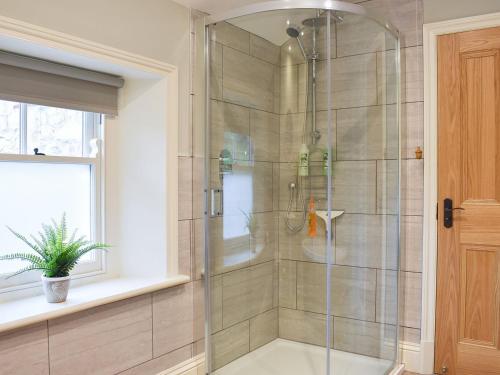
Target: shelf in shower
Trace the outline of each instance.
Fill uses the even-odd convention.
[[[328,211],[324,210],[317,210],[316,213],[316,215],[322,219],[325,223],[326,224],[327,223],[328,215]],[[339,217],[344,214],[345,211],[341,210],[332,210],[331,213],[331,219],[333,220]]]

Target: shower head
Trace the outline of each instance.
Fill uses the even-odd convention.
[[[303,43],[301,37],[301,32],[299,28],[293,26],[289,26],[286,30],[287,35],[291,37],[292,38],[296,39],[302,54],[306,62],[307,60],[308,62],[308,57],[305,51]]]
[[[300,32],[299,29],[293,26],[290,26],[286,29],[286,33],[292,38],[298,38],[300,36]]]

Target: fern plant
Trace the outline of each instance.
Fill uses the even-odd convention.
[[[9,227],[8,228],[13,234],[36,253],[13,253],[8,255],[0,256],[0,260],[21,260],[29,262],[29,265],[8,276],[8,278],[15,276],[28,271],[37,270],[43,271],[44,276],[48,278],[66,277],[77,264],[81,257],[93,250],[105,250],[111,246],[103,243],[92,243],[86,240],[84,236],[76,239],[76,229],[68,240],[68,234],[65,215],[64,213],[59,224],[52,220],[52,225],[42,224],[42,231],[39,232],[39,237],[31,236],[31,241]]]

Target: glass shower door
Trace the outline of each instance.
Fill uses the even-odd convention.
[[[306,374],[326,373],[326,351],[331,347],[325,343],[332,338],[331,318],[327,315],[327,263],[334,253],[327,252],[328,182],[330,166],[333,113],[329,112],[328,87],[332,45],[328,29],[334,35],[334,26],[330,21],[330,13],[313,9],[266,12],[207,26],[209,59],[208,116],[206,155],[208,209],[206,218],[207,244],[206,264],[210,309],[208,351],[212,374],[278,374],[285,370],[283,364],[273,363],[272,359],[281,356],[300,359],[291,369]],[[297,277],[309,278],[312,273],[320,275],[318,289],[296,293]],[[268,356],[270,360],[259,364],[255,356]],[[263,21],[277,28],[272,31]]]

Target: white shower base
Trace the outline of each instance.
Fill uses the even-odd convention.
[[[319,375],[326,373],[325,348],[281,339],[277,339],[215,371],[214,375]],[[331,350],[331,375],[384,375],[398,372],[392,372],[393,365],[391,361],[364,356],[336,350]]]

